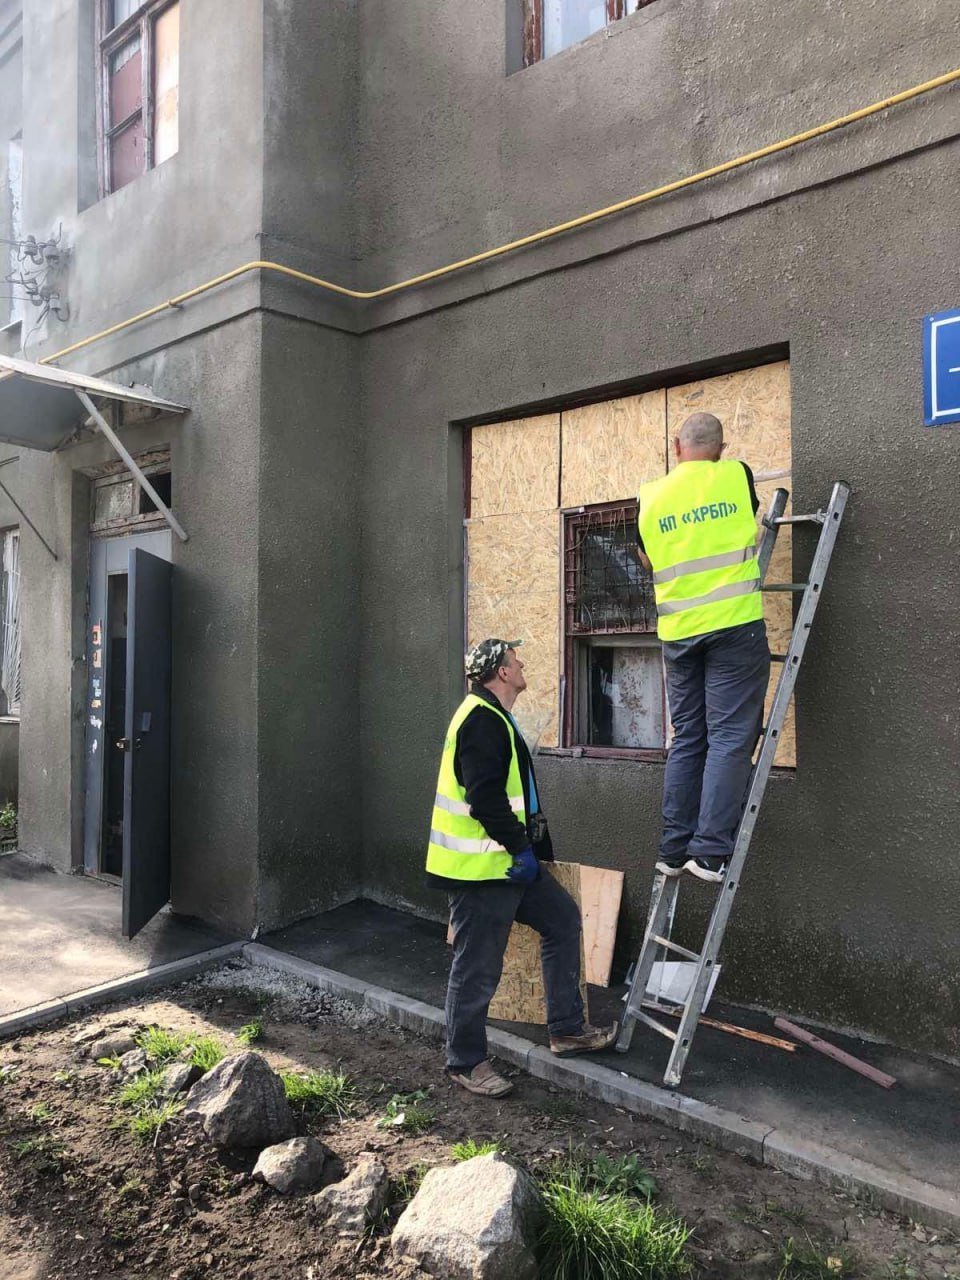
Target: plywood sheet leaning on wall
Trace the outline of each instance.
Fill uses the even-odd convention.
[[[560,414],[553,414],[473,428],[471,432],[470,490],[470,514],[472,518],[493,515],[556,509],[558,496],[560,445]]]
[[[517,700],[513,713],[530,745],[557,746],[559,727],[559,616],[559,516],[554,510],[524,514],[492,515],[467,521],[468,590],[467,611],[467,641],[471,645],[488,636],[523,640],[522,656],[529,688]]]
[[[505,954],[502,977],[488,1014],[491,1018],[542,1025],[546,1023],[546,1014],[540,958],[540,937],[534,930],[519,924],[513,924]],[[581,900],[580,879],[581,867],[577,864],[557,862],[544,869],[544,874],[552,874],[580,906]],[[581,936],[581,993],[584,1003],[585,1017],[588,1017],[583,945]]]
[[[671,463],[673,459],[673,440],[685,418],[695,412],[712,412],[722,421],[727,447],[724,456],[745,461],[756,474],[791,470],[792,460],[790,409],[790,368],[787,360],[687,384],[667,390],[667,420]],[[764,607],[772,652],[785,653],[792,625],[792,599],[788,593],[765,594]],[[789,525],[780,530],[767,578],[768,582],[792,582],[792,540]],[[775,764],[792,768],[796,762],[795,724],[792,705],[781,736]],[[758,522],[769,503],[773,490],[779,485],[791,489],[790,478],[757,483],[760,508]],[[773,664],[768,704],[780,672],[780,664]]]
[[[563,412],[561,423],[562,450],[560,502],[563,509],[635,498],[641,485],[666,473],[665,391],[657,391],[589,405]]]
[[[586,982],[606,988],[609,984],[625,873],[614,870],[581,865],[580,870],[581,903]]]

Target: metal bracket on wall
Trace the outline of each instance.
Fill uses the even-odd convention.
[[[74,388],[76,395],[100,430],[110,442],[139,486],[150,498],[171,528],[183,542],[188,542],[188,535],[172,512],[164,503],[155,489],[89,396],[82,390]]]
[[[0,480],[0,490],[8,499],[54,560],[58,561],[58,557],[14,496],[2,480]],[[0,468],[19,461],[19,455],[0,461]]]

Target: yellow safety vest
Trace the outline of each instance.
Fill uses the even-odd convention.
[[[756,526],[745,469],[740,462],[699,460],[680,463],[668,475],[641,487],[639,498],[638,528],[652,566],[658,612],[658,635],[666,642],[745,624],[763,617],[759,567],[756,555]]]
[[[426,868],[429,873],[453,880],[478,881],[503,879],[512,862],[512,855],[501,845],[491,839],[479,821],[471,816],[464,789],[457,780],[454,765],[458,730],[470,712],[479,707],[503,720],[508,729],[512,753],[506,787],[509,803],[521,823],[526,826],[526,814],[518,755],[513,729],[506,716],[482,698],[469,693],[454,715],[447,730],[439,772],[428,847]]]

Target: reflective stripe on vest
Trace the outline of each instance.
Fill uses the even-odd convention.
[[[466,881],[501,880],[512,863],[512,856],[504,847],[490,837],[480,822],[472,817],[464,789],[456,778],[455,763],[457,733],[466,717],[477,708],[500,718],[506,726],[511,746],[511,756],[506,785],[506,798],[521,824],[526,825],[526,814],[517,748],[513,727],[503,713],[483,698],[469,693],[454,715],[447,730],[437,783],[426,862],[427,872],[449,879]]]
[[[638,527],[651,563],[658,610],[658,635],[667,642],[752,622],[762,617],[759,568],[756,556],[756,525],[746,473],[741,462],[700,460],[678,464],[668,475],[642,487],[639,497]]]

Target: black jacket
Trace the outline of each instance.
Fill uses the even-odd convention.
[[[510,807],[506,787],[512,752],[510,736],[515,740],[523,788],[525,812],[530,813],[530,776],[533,771],[531,756],[523,736],[506,725],[501,717],[476,706],[467,716],[458,730],[454,760],[455,775],[463,788],[473,817],[479,821],[491,838],[515,855],[532,843],[527,830]],[[532,847],[540,861],[554,860],[549,831]],[[470,692],[505,714],[504,709],[494,694],[477,684],[471,684]],[[428,873],[429,883],[442,888],[456,887],[463,883]]]

